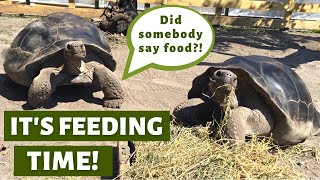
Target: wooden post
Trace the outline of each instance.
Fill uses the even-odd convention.
[[[285,27],[290,29],[292,28],[292,24],[291,20],[292,12],[293,9],[295,4],[294,0],[287,0],[286,9],[285,13],[284,14],[285,25],[284,25]]]
[[[26,5],[30,5],[30,0],[26,0]]]
[[[229,8],[225,8],[225,16],[228,16],[229,10]]]
[[[149,9],[150,8],[150,4],[149,3],[145,3],[144,10]]]
[[[217,7],[215,11],[215,16],[221,16],[222,12],[222,8],[218,7]]]
[[[99,0],[95,0],[95,9],[99,9]]]
[[[69,2],[68,7],[71,8],[75,8],[75,0],[69,0]]]

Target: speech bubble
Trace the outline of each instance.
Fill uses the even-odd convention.
[[[210,22],[197,11],[186,7],[174,5],[165,5],[152,8],[138,15],[132,22],[129,27],[127,37],[128,46],[130,51],[122,79],[126,79],[149,68],[153,68],[163,70],[179,70],[191,67],[199,63],[208,56],[214,45],[214,31]]]

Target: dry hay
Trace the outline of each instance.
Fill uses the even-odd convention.
[[[313,147],[305,146],[293,146],[286,149],[283,149],[271,143],[269,139],[260,140],[255,136],[250,141],[237,146],[210,139],[208,131],[209,127],[198,127],[188,128],[172,125],[171,128],[171,141],[167,142],[136,142],[135,161],[130,169],[122,175],[124,178],[143,179],[212,179],[242,179],[246,178],[261,179],[295,179],[305,177],[296,170],[297,163],[294,158],[308,156],[319,159],[319,150]]]

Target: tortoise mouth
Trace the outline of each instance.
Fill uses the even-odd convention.
[[[203,92],[203,96],[211,100],[216,104],[222,106],[223,106],[225,102],[227,97],[231,95],[233,89],[235,89],[236,88],[232,85],[228,83],[220,82],[209,82],[209,83],[206,90]]]
[[[232,85],[228,84],[224,84],[222,87],[226,89],[227,91],[231,92],[231,91],[233,87]]]
[[[236,88],[234,86],[228,83],[223,82],[219,82],[213,81],[214,82],[209,82],[208,86],[208,90],[212,93],[210,94],[215,94],[219,93],[220,94],[224,94],[228,95],[232,90],[234,88]]]
[[[84,49],[83,51],[77,52],[68,52],[68,53],[73,55],[77,54],[84,55],[85,53]]]
[[[215,102],[221,105],[230,94],[231,94],[232,90],[236,88],[237,84],[237,76],[232,72],[228,70],[219,69],[215,71],[209,76],[209,81],[207,87],[203,93],[203,95]]]
[[[67,59],[72,60],[77,60],[85,58],[86,54],[86,53],[85,51],[75,52],[66,52],[65,50],[64,54]]]

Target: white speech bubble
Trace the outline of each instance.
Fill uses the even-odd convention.
[[[130,52],[124,73],[123,80],[146,69],[151,67],[163,70],[178,70],[190,67],[202,61],[210,52],[214,44],[214,32],[210,23],[198,12],[192,9],[180,6],[161,6],[150,9],[144,13],[139,15],[131,24],[128,31],[128,44]]]

